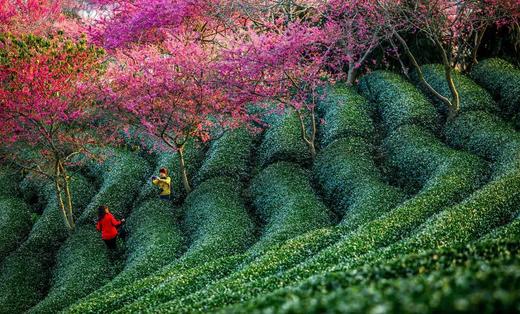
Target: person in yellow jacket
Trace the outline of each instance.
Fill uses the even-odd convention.
[[[159,177],[155,176],[152,177],[152,183],[160,188],[160,199],[164,199],[168,200],[170,199],[171,191],[171,179],[168,175],[168,170],[165,168],[161,168],[159,171]]]

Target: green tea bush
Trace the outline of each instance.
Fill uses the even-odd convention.
[[[21,174],[13,170],[6,167],[0,167],[0,197],[4,196],[9,197],[18,196],[19,192],[18,184],[22,181]]]
[[[309,309],[318,304],[317,300],[327,295],[333,294],[340,289],[345,289],[353,286],[361,288],[370,284],[402,277],[411,277],[440,270],[463,266],[483,260],[497,260],[509,262],[519,248],[520,230],[520,219],[517,219],[510,224],[498,229],[474,244],[458,247],[448,247],[430,250],[417,254],[408,254],[402,253],[393,258],[383,258],[374,262],[364,263],[359,267],[353,269],[339,270],[319,274],[294,286],[283,287],[271,293],[262,295],[255,299],[232,307],[224,308],[225,312],[281,311],[286,308],[296,309],[296,307]]]
[[[317,228],[328,226],[331,222],[330,212],[316,196],[308,179],[308,173],[295,164],[284,162],[279,162],[269,166],[262,171],[252,180],[250,188],[254,206],[265,224],[262,237],[254,248],[259,250]]]
[[[300,122],[297,116],[294,112],[290,111],[277,118],[279,119],[266,130],[261,144],[258,150],[258,162],[260,167],[264,167],[272,163],[279,161],[290,161],[298,163],[310,163],[311,157],[309,150],[301,135],[301,129]]]
[[[100,312],[113,311],[129,301],[137,298],[153,289],[155,285],[162,283],[169,277],[176,277],[189,271],[199,265],[206,265],[212,261],[219,265],[212,274],[217,278],[217,274],[226,275],[241,259],[232,263],[224,259],[221,263],[217,262],[224,257],[239,254],[247,249],[254,242],[254,225],[248,214],[241,197],[242,186],[235,180],[228,177],[215,177],[200,184],[186,199],[183,208],[185,218],[184,225],[189,238],[189,247],[186,253],[178,260],[163,268],[152,276],[120,288],[114,287],[107,291],[100,291],[83,300],[71,308],[70,311],[80,313],[85,311],[94,312]],[[202,283],[206,283],[212,278],[206,278]]]
[[[323,121],[319,128],[319,137],[321,146],[324,147],[337,139],[345,137],[356,136],[365,138],[369,140],[373,138],[375,133],[375,129],[372,120],[368,114],[369,104],[367,100],[359,95],[353,88],[344,86],[338,84],[328,89],[325,94],[324,99],[318,104],[318,110]]]
[[[318,155],[314,164],[314,174],[330,204],[334,204],[335,212],[343,217],[343,222],[348,224],[349,228],[354,228],[363,223],[378,217],[392,208],[404,199],[404,194],[398,189],[383,182],[381,175],[372,158],[373,147],[364,139],[357,137],[338,139],[322,150]]]
[[[22,199],[11,197],[0,196],[0,262],[12,251],[18,247],[25,238],[29,232],[31,227],[31,222],[30,209],[26,203]]]
[[[485,112],[469,112],[460,114],[459,116],[446,126],[445,131],[446,137],[450,143],[456,147],[463,147],[468,150],[493,162],[493,177],[499,177],[513,171],[520,171],[520,134],[514,130],[511,126],[496,116]]]
[[[125,286],[130,285],[137,280],[150,274],[178,258],[183,248],[184,242],[182,232],[178,227],[174,218],[173,209],[170,202],[153,199],[145,201],[135,208],[132,212],[126,223],[126,227],[129,235],[126,241],[127,253],[127,257],[124,270],[108,283],[84,299],[80,300],[80,307],[81,311],[91,311],[106,304],[105,300],[108,294],[115,289]]]
[[[470,74],[473,80],[483,86],[499,100],[499,104],[501,108],[506,115],[512,115],[520,113],[520,70],[511,64],[501,59],[495,58],[480,61],[476,66],[474,66]]]
[[[46,206],[41,216],[33,226],[26,241],[14,252],[7,257],[1,266],[0,279],[0,309],[8,309],[12,312],[22,312],[34,305],[44,297],[44,293],[48,288],[56,253],[64,240],[68,237],[69,233],[64,223],[62,215],[52,188],[52,184],[48,183],[41,193],[46,199]],[[94,194],[94,190],[90,182],[78,174],[73,174],[71,181],[71,189],[73,197],[73,206],[75,210],[75,215],[79,215],[86,206]]]
[[[290,299],[283,301],[277,298],[278,303],[274,303],[270,300],[247,305],[240,305],[232,309],[223,309],[225,313],[245,312],[250,313],[320,313],[327,312],[363,313],[372,312],[426,313],[444,313],[456,311],[458,313],[496,313],[496,311],[511,312],[518,312],[517,296],[520,292],[518,288],[520,270],[518,258],[509,257],[484,261],[476,259],[468,261],[465,265],[432,272],[424,275],[420,274],[410,277],[391,279],[381,279],[343,287],[333,287],[333,289],[310,295],[310,291],[299,290],[297,296],[294,292],[289,295]],[[353,273],[349,274],[337,274],[348,278],[354,277],[359,274]]]
[[[228,130],[218,139],[213,141],[205,159],[198,172],[195,182],[200,183],[210,178],[221,176],[228,176],[240,180],[248,178],[250,171],[250,159],[253,146],[253,136],[249,130],[245,128],[238,128],[240,129]]]
[[[54,270],[51,288],[45,299],[29,311],[31,313],[54,313],[105,284],[113,277],[113,273],[107,249],[104,244],[94,226],[88,225],[79,226],[72,236],[68,239],[60,249],[57,256],[57,260]]]
[[[150,166],[144,159],[128,151],[116,151],[109,159],[99,166],[103,172],[97,174],[102,177],[103,182],[101,187],[79,219],[81,223],[91,223],[97,219],[97,208],[101,205],[107,205],[112,213],[119,219],[125,217],[129,212],[132,206],[134,200],[141,190],[142,182],[150,172]]]
[[[382,71],[375,71],[361,78],[358,86],[361,94],[371,101],[377,102],[377,109],[381,114],[384,124],[388,130],[393,130],[402,125],[413,124],[435,131],[438,129],[440,119],[435,109],[423,95],[417,89],[398,74]]]
[[[207,290],[165,305],[165,310],[174,308],[178,311],[195,311],[215,309],[231,303],[246,300],[277,288],[289,285],[344,263],[349,263],[368,253],[377,251],[402,239],[416,231],[418,227],[430,217],[446,207],[463,199],[482,184],[486,171],[485,163],[474,156],[451,149],[445,146],[430,133],[415,126],[407,126],[395,131],[386,145],[394,146],[393,153],[389,156],[390,162],[399,163],[402,171],[410,171],[418,162],[425,163],[430,160],[436,163],[436,170],[431,166],[424,170],[423,176],[430,175],[420,193],[372,221],[366,223],[350,233],[346,233],[343,238],[317,252],[309,259],[283,273],[277,273],[264,277],[244,276],[237,281],[227,283],[215,290]],[[263,269],[258,268],[255,274],[262,273]],[[402,158],[406,154],[413,154],[408,158]],[[276,265],[276,261],[270,263]],[[277,258],[284,253],[280,253]]]
[[[232,179],[224,177],[218,177],[208,180],[199,185],[186,199],[183,209],[185,216],[184,224],[190,239],[190,247],[183,258],[199,263],[222,256],[240,253],[250,246],[254,240],[253,233],[254,226],[241,197],[241,185]]]
[[[453,79],[460,98],[460,110],[463,112],[479,110],[493,112],[497,110],[496,104],[489,93],[466,76],[461,74],[457,71],[453,71]],[[439,64],[432,64],[428,65],[423,65],[421,68],[426,81],[438,92],[449,99],[451,99],[451,93],[448,84],[446,80],[443,66]],[[444,104],[432,96],[432,100],[442,109],[440,111],[445,113],[447,109]],[[415,75],[412,74],[412,78],[417,85],[427,94],[428,93],[419,83]]]

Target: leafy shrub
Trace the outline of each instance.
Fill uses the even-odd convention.
[[[295,164],[284,162],[279,162],[269,166],[258,174],[252,181],[250,189],[254,205],[261,218],[266,222],[262,237],[254,248],[260,250],[270,245],[275,244],[316,228],[324,227],[330,224],[331,220],[329,211],[316,196],[307,178],[307,173]]]
[[[368,113],[369,102],[361,96],[352,88],[341,85],[335,85],[334,87],[330,87],[326,93],[324,99],[319,103],[318,108],[320,114],[324,121],[319,128],[319,133],[320,143],[323,148],[335,140],[344,137],[357,136],[369,139],[373,138],[375,131],[373,123]]]
[[[294,112],[291,111],[279,117],[276,122],[269,127],[265,132],[262,142],[258,150],[258,162],[260,167],[264,167],[272,163],[279,161],[290,161],[298,163],[309,163],[311,159],[311,156],[308,148],[301,135],[301,128],[299,119]]]
[[[320,152],[317,157],[314,166],[314,174],[323,190],[326,198],[335,206],[335,211],[344,217],[343,222],[348,224],[349,228],[354,228],[381,215],[397,205],[405,196],[397,189],[383,182],[381,175],[372,158],[373,147],[364,139],[356,137],[346,139],[340,139],[335,141]]]
[[[150,171],[150,167],[146,161],[140,157],[127,151],[117,151],[99,166],[103,172],[99,174],[103,180],[103,184],[86,209],[80,217],[80,223],[91,223],[96,220],[97,214],[97,208],[101,205],[107,205],[112,213],[118,218],[122,218],[128,214],[134,200],[139,193],[143,181]]]
[[[241,128],[227,131],[218,139],[213,141],[205,159],[199,171],[195,181],[200,183],[210,178],[220,176],[228,176],[239,180],[243,180],[247,178],[249,174],[250,159],[251,151],[253,147],[253,135],[245,128]]]
[[[183,258],[201,263],[210,259],[243,252],[253,241],[253,230],[254,226],[241,199],[241,186],[235,181],[229,178],[218,177],[206,181],[199,185],[187,198],[184,205],[185,219],[184,224],[190,237],[190,247]]]
[[[4,196],[9,197],[18,196],[19,191],[18,184],[21,181],[20,174],[13,170],[6,167],[0,167],[0,197]]]
[[[453,79],[460,98],[460,109],[464,112],[468,111],[481,110],[493,112],[497,110],[496,104],[489,93],[466,76],[461,74],[457,71],[453,71]],[[449,99],[451,99],[451,93],[448,84],[446,80],[443,66],[439,64],[430,64],[421,67],[426,81],[438,92]],[[446,113],[447,109],[444,104],[432,96],[432,100],[440,107],[442,112]],[[412,79],[428,94],[428,92],[419,84],[415,75],[412,75]]]
[[[433,131],[437,131],[439,124],[439,117],[435,109],[421,93],[411,84],[398,75],[393,73],[382,71],[375,71],[362,77],[359,83],[359,89],[362,95],[368,99],[377,102],[377,109],[381,114],[384,124],[388,130],[393,130],[402,125],[406,125],[411,124],[420,126]]]
[[[172,310],[188,312],[215,309],[230,303],[246,300],[260,294],[298,281],[317,273],[346,262],[355,260],[360,256],[390,244],[410,234],[433,214],[456,201],[461,199],[479,186],[483,176],[485,164],[473,156],[450,149],[442,144],[429,133],[416,127],[406,127],[396,131],[392,142],[396,145],[394,158],[401,163],[401,168],[414,168],[414,162],[420,161],[424,163],[432,158],[437,159],[437,169],[424,172],[430,175],[422,191],[415,197],[405,202],[377,219],[362,226],[338,241],[334,235],[319,237],[306,248],[311,252],[311,259],[283,273],[277,272],[294,264],[290,257],[307,256],[298,250],[280,250],[276,253],[270,254],[265,259],[261,257],[232,276],[192,295],[169,302],[154,310]],[[289,190],[290,185],[269,172],[265,177],[286,187],[283,191]],[[399,154],[400,148],[405,148],[407,142],[409,147],[405,150],[415,154],[412,158],[403,160]],[[290,202],[287,196],[281,195],[279,199],[273,198],[272,204],[282,204]],[[267,195],[277,195],[277,193],[265,188],[258,188]],[[302,242],[290,242],[294,245],[303,245]],[[298,172],[294,169],[286,172],[293,174]],[[268,167],[264,171],[274,168],[276,164]],[[289,256],[289,259],[284,259],[284,253]],[[267,277],[260,277],[263,273]]]
[[[502,110],[508,115],[518,114],[520,111],[520,70],[504,60],[495,58],[491,58],[480,62],[474,66],[470,74],[472,79],[483,86],[498,99],[500,100],[499,104]]]
[[[0,196],[0,263],[8,254],[10,252],[19,246],[29,232],[31,227],[31,222],[30,209],[27,204],[18,198],[10,197]]]
[[[53,275],[52,286],[46,298],[36,306],[30,310],[31,313],[51,313],[56,312],[61,309],[98,288],[109,281],[113,277],[112,269],[108,253],[103,242],[99,240],[99,235],[94,226],[88,225],[78,227],[74,234],[70,237],[60,249],[57,256],[57,261]]]
[[[456,147],[462,147],[482,157],[493,161],[493,173],[494,177],[498,177],[512,171],[520,171],[520,135],[509,125],[499,118],[491,114],[484,112],[468,112],[460,115],[445,127],[445,133],[449,142]]]
[[[518,264],[518,258],[510,257],[482,261],[477,258],[467,261],[465,265],[449,268],[445,270],[437,270],[425,275],[419,273],[412,277],[384,279],[365,281],[347,286],[330,285],[328,289],[324,289],[320,292],[311,294],[312,291],[300,289],[291,293],[287,292],[283,296],[290,295],[290,300],[282,300],[282,296],[259,299],[255,303],[237,306],[231,309],[225,309],[226,313],[244,312],[251,313],[263,312],[268,313],[296,313],[300,312],[311,313],[321,313],[325,311],[362,313],[378,311],[412,313],[440,313],[456,311],[462,313],[493,313],[498,309],[507,312],[514,312],[518,310],[516,299],[518,292],[518,283],[520,270]],[[350,273],[336,273],[339,280],[341,275],[347,282],[353,278],[364,278],[354,271]],[[428,258],[439,258],[436,254]]]
[[[263,295],[253,300],[223,309],[227,312],[281,311],[283,309],[291,309],[298,312],[297,308],[314,309],[316,305],[322,306],[320,299],[334,294],[340,289],[346,289],[354,286],[358,290],[375,283],[382,282],[401,277],[411,277],[438,270],[449,269],[455,267],[465,267],[484,260],[496,260],[510,263],[515,255],[511,253],[518,250],[520,235],[520,219],[516,219],[513,223],[499,229],[475,244],[459,247],[448,247],[430,250],[417,254],[400,254],[391,259],[383,258],[371,263],[365,263],[361,266],[353,269],[323,273],[301,282],[294,286],[288,286],[268,294]],[[294,300],[290,305],[288,299]],[[380,300],[389,301],[384,298]],[[375,302],[375,298],[371,302]]]
[[[126,223],[126,227],[129,234],[126,243],[128,256],[124,270],[108,283],[84,299],[80,300],[79,311],[91,311],[95,308],[102,307],[107,303],[105,302],[107,293],[122,286],[130,285],[135,281],[150,274],[179,257],[181,251],[183,247],[183,237],[174,220],[173,210],[171,203],[149,198],[134,209]]]
[[[68,237],[68,231],[64,223],[56,198],[53,193],[52,184],[48,183],[40,194],[48,199],[44,202],[47,204],[41,216],[33,226],[27,239],[18,250],[9,255],[1,266],[0,279],[0,309],[9,309],[15,312],[22,312],[34,305],[43,297],[51,276],[51,270],[54,264],[55,255],[61,244]],[[71,180],[71,189],[73,196],[73,203],[76,215],[80,213],[95,193],[91,185],[83,176],[74,173]]]

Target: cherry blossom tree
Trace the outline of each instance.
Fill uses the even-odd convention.
[[[185,144],[191,139],[197,139],[204,142],[210,139],[210,130],[216,126],[224,128],[236,127],[243,121],[247,120],[248,116],[240,103],[230,101],[226,92],[220,88],[219,74],[215,66],[218,55],[209,49],[204,49],[196,43],[184,43],[174,40],[162,42],[161,47],[153,45],[141,46],[128,50],[121,50],[116,53],[116,62],[111,64],[106,76],[107,90],[103,92],[109,96],[108,103],[122,113],[121,121],[134,126],[159,139],[170,148],[178,152],[181,176],[186,193],[191,191],[184,156]]]
[[[355,80],[357,71],[367,60],[371,53],[385,41],[392,37],[392,33],[386,24],[388,16],[385,13],[384,8],[378,1],[370,0],[331,0],[320,7],[320,12],[325,20],[324,27],[327,31],[329,38],[335,39],[331,43],[330,53],[334,59],[337,67],[342,67],[346,68],[347,75],[346,80],[347,85],[352,85]]]
[[[304,24],[294,23],[281,32],[267,32],[259,34],[253,29],[243,36],[226,50],[222,61],[219,66],[222,74],[222,79],[231,98],[241,103],[265,103],[274,102],[285,108],[291,108],[297,115],[300,121],[302,139],[307,145],[312,157],[316,155],[315,143],[317,127],[315,108],[316,104],[319,99],[319,90],[331,78],[326,70],[328,64],[329,54],[326,48],[331,46],[322,29]]]
[[[0,149],[2,159],[26,170],[45,176],[53,181],[57,198],[67,227],[72,230],[75,226],[72,214],[72,197],[69,185],[70,179],[68,168],[76,155],[89,153],[88,145],[100,142],[102,132],[97,132],[100,128],[90,123],[96,119],[96,107],[92,105],[93,97],[89,87],[99,75],[101,70],[100,58],[104,51],[87,44],[83,41],[73,41],[60,36],[49,38],[26,35],[15,36],[3,34],[0,43],[0,135],[2,142]]]
[[[448,119],[454,118],[460,109],[460,97],[453,80],[452,74],[454,69],[467,69],[475,62],[478,49],[484,32],[490,25],[516,19],[514,12],[518,12],[519,3],[515,0],[421,0],[417,1],[397,1],[390,4],[384,3],[385,12],[388,16],[388,25],[392,27],[393,34],[401,45],[417,73],[420,83],[430,92],[448,107]],[[420,33],[430,40],[439,52],[444,67],[446,79],[451,93],[451,98],[443,96],[426,81],[416,58],[411,51],[400,32],[411,32]]]

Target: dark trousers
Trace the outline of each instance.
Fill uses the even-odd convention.
[[[170,195],[161,195],[159,196],[161,200],[170,200]]]
[[[103,240],[105,243],[108,249],[109,248],[111,250],[115,250],[117,247],[116,243],[117,239],[117,236],[113,238],[108,240]]]

